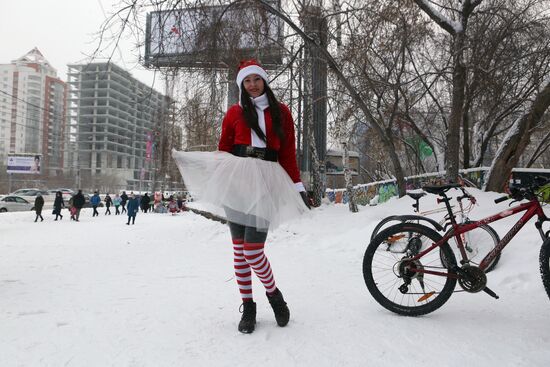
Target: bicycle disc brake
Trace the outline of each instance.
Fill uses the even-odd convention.
[[[472,293],[476,293],[485,289],[486,288],[487,278],[485,272],[478,267],[466,264],[459,269],[458,272],[460,274],[460,278],[458,280],[459,285],[466,291]]]

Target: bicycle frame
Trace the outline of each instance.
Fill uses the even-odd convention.
[[[482,225],[491,223],[521,212],[526,212],[512,227],[493,250],[486,255],[479,265],[480,269],[485,270],[499,252],[500,253],[512,239],[531,218],[538,215],[538,219],[536,226],[544,240],[546,238],[541,228],[542,222],[549,220],[544,213],[538,200],[535,198],[528,202],[508,209],[491,216],[476,221],[472,221],[464,224],[458,223],[452,218],[452,229],[445,234],[440,240],[410,259],[412,261],[418,260],[435,248],[440,246],[448,241],[451,237],[455,237],[463,259],[467,259],[464,246],[460,235],[481,226]],[[424,269],[415,268],[411,271],[454,278],[461,278],[458,274],[447,273],[428,270]]]

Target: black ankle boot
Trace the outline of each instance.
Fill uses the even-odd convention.
[[[283,295],[278,288],[275,293],[271,294],[271,295],[266,293],[268,300],[272,307],[274,312],[277,323],[281,328],[287,325],[290,317],[290,313],[286,303],[284,300]]]
[[[254,331],[256,322],[256,303],[252,301],[247,301],[242,303],[242,316],[238,326],[238,330],[243,333],[251,333]]]

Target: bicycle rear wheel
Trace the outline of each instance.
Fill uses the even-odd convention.
[[[549,298],[550,298],[550,238],[544,241],[541,248],[540,255],[539,260],[540,258],[540,270],[543,283],[544,287]]]
[[[378,233],[379,233],[384,229],[388,228],[400,222],[403,223],[420,223],[426,225],[430,225],[438,231],[443,231],[443,227],[439,223],[432,219],[419,215],[393,215],[385,218],[380,221],[375,227],[371,235],[370,240],[372,241]]]
[[[409,270],[415,268],[436,271],[444,273],[451,273],[448,269],[457,266],[455,257],[447,242],[431,251],[418,260],[409,262],[410,258],[442,238],[437,232],[430,228],[422,225],[411,223],[401,223],[383,230],[371,241],[366,250],[363,261],[363,275],[368,290],[378,303],[387,309],[398,314],[409,316],[417,316],[427,314],[434,311],[443,305],[451,296],[456,284],[456,279],[449,277],[416,272]]]
[[[488,225],[484,224],[470,231],[463,233],[463,242],[468,258],[471,264],[478,266],[488,253],[492,251],[497,246],[500,241],[500,239],[496,231]],[[485,274],[494,269],[499,262],[501,254],[499,252],[493,260],[485,270]],[[450,239],[451,246],[457,258],[462,258],[455,240],[453,236],[451,241]]]
[[[381,230],[391,226],[398,223],[391,223],[394,222],[405,222],[400,218],[403,216],[399,215],[393,215],[382,219],[375,227],[372,233],[371,232],[371,236],[370,240],[372,241]]]

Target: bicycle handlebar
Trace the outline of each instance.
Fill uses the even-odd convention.
[[[507,200],[511,198],[507,195],[502,197],[501,197],[494,200],[494,201],[497,205],[499,203]]]
[[[513,199],[519,201],[524,199],[531,200],[537,197],[536,191],[537,189],[550,183],[550,178],[538,176],[535,176],[532,183],[525,186],[509,184],[510,195],[503,196],[494,200],[495,203],[499,203],[509,199]]]

